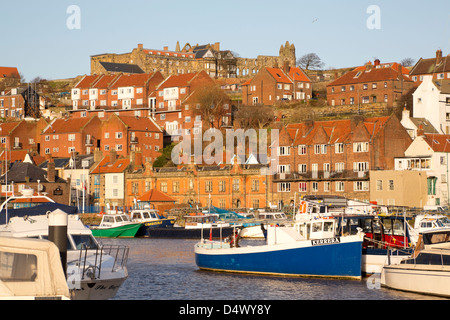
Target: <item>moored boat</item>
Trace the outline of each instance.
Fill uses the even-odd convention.
[[[208,238],[216,239],[230,236],[239,226],[234,225],[220,220],[217,214],[205,213],[193,213],[184,217],[184,226],[163,227],[150,228],[147,231],[148,236],[154,238],[172,238],[193,239],[197,239],[205,237]]]
[[[70,295],[61,262],[59,251],[56,245],[48,240],[32,239],[23,239],[0,236],[0,259],[1,263],[0,272],[0,300],[69,300]]]
[[[292,227],[280,227],[275,224],[267,226],[267,238],[265,244],[239,247],[223,241],[205,241],[204,239],[195,245],[195,262],[200,269],[227,272],[264,274],[290,276],[331,277],[361,279],[361,256],[363,233],[347,236],[340,236],[336,234],[337,224],[335,219],[316,219],[318,220],[297,223]]]
[[[413,256],[396,264],[391,263],[384,266],[381,275],[381,285],[390,288],[405,291],[446,297],[450,297],[450,230],[429,230],[421,233],[416,250]]]
[[[128,278],[127,263],[128,252],[129,248],[124,246],[100,245],[92,235],[91,230],[83,225],[78,215],[68,215],[67,241],[67,281],[70,291],[70,296],[72,300],[100,300],[113,298],[122,284]],[[48,215],[45,214],[22,217],[11,217],[6,225],[0,225],[0,236],[12,238],[25,238],[48,239]]]
[[[93,235],[96,237],[119,238],[131,238],[135,236],[141,226],[141,222],[134,222],[130,221],[128,216],[124,214],[120,213],[115,214],[103,214],[102,219],[99,225],[90,227]]]
[[[132,222],[137,222],[141,224],[141,226],[135,236],[137,237],[142,236],[149,236],[149,229],[156,228],[166,228],[173,227],[175,222],[175,218],[166,218],[159,215],[155,209],[135,209],[131,211],[130,216]]]

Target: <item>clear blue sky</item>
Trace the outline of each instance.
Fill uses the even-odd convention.
[[[383,62],[394,62],[409,57],[416,59],[433,57],[439,47],[445,55],[450,54],[450,0],[369,0],[316,1],[290,0],[230,0],[226,1],[206,0],[175,0],[163,1],[145,0],[111,1],[89,0],[47,0],[27,1],[3,1],[0,7],[0,66],[16,66],[28,81],[38,76],[49,79],[67,78],[90,73],[90,56],[103,53],[128,53],[141,42],[145,48],[161,49],[165,46],[174,51],[177,40],[183,46],[186,42],[202,44],[220,42],[222,49],[228,49],[238,53],[242,57],[255,58],[259,55],[278,55],[279,46],[287,41],[295,44],[297,58],[309,52],[316,52],[328,68],[334,68],[357,66],[376,57]],[[80,29],[69,30],[65,23],[70,16],[65,12],[70,5],[77,5],[80,9]],[[377,5],[380,9],[380,29],[369,29],[366,21],[373,15],[366,12],[369,5]]]

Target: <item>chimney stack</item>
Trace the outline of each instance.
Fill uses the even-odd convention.
[[[143,44],[138,44],[138,49],[143,49]]]
[[[48,182],[55,182],[56,173],[55,164],[52,157],[52,159],[49,159],[47,165],[47,178]]]
[[[94,151],[94,162],[96,163],[101,161],[103,156],[102,151],[98,148],[97,147]]]
[[[442,50],[440,49],[439,48],[436,52],[436,65],[439,65],[442,61]]]
[[[110,162],[112,163],[116,161],[117,157],[117,153],[115,149],[113,148],[111,148],[110,151]]]
[[[163,49],[165,51],[169,51],[168,46],[164,46]]]
[[[379,65],[380,65],[380,60],[379,59],[375,59],[374,64],[375,67]]]
[[[417,137],[422,136],[424,136],[424,131],[423,126],[424,125],[420,124],[417,130]]]

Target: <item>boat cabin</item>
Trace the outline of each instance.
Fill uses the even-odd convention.
[[[221,224],[224,226],[230,224],[226,223],[226,224],[222,222],[217,214],[205,214],[201,213],[203,214],[195,214],[184,216],[185,220],[185,228],[197,228],[214,226],[218,226]]]
[[[303,237],[308,240],[331,238],[336,235],[337,225],[337,219],[322,218],[314,220],[302,222],[294,224],[294,229]]]
[[[137,222],[143,222],[152,220],[156,220],[160,219],[160,218],[156,210],[152,209],[147,209],[143,210],[133,210],[131,213],[131,220]]]
[[[104,214],[102,218],[102,220],[100,224],[103,227],[112,227],[113,225],[126,223],[130,222],[130,221],[129,217],[125,214]]]
[[[259,213],[259,219],[268,220],[285,220],[287,219],[286,215],[282,212],[263,212]]]
[[[48,215],[36,215],[38,216],[22,217],[12,217],[7,225],[0,226],[0,236],[5,236],[19,238],[24,238],[43,239],[48,240]],[[92,249],[97,249],[98,245],[90,230],[84,226],[78,215],[68,215],[67,250]]]
[[[404,217],[396,216],[384,216],[362,215],[354,215],[350,216],[345,216],[339,219],[340,221],[339,230],[342,235],[351,234],[357,234],[357,228],[361,228],[365,235],[363,244],[363,248],[381,248],[385,249],[388,247],[400,248],[405,247],[409,247],[411,241],[407,222]]]
[[[414,225],[415,229],[419,232],[421,232],[438,228],[449,228],[450,226],[450,220],[447,216],[441,215],[418,215],[415,219],[415,223]]]

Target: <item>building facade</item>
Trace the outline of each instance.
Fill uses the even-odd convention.
[[[369,61],[365,66],[358,67],[331,82],[327,86],[327,102],[329,106],[346,105],[358,105],[363,106],[369,104],[381,104],[390,107],[397,106],[400,101],[414,88],[414,83],[409,77],[409,70],[396,63],[381,63],[377,58],[373,65]]]
[[[222,208],[263,208],[267,206],[268,187],[270,176],[261,175],[261,165],[247,165],[235,163],[228,165],[181,165],[177,167],[159,168],[153,168],[150,163],[145,163],[145,172],[127,175],[127,193],[128,199],[127,204],[131,206],[136,197],[150,190],[155,189],[167,195],[178,203],[201,207],[210,205]]]
[[[433,80],[450,80],[450,59],[449,55],[443,57],[442,49],[438,49],[434,58],[425,58],[427,59],[420,58],[418,62],[413,67],[410,72],[411,79],[418,85],[424,80],[424,76],[432,76]]]
[[[303,70],[298,67],[290,67],[287,60],[283,68],[273,67],[264,67],[251,79],[242,84],[242,103],[245,105],[256,105],[260,104],[267,105],[272,105],[278,102],[291,100],[302,101],[308,101],[312,96],[312,82]]]
[[[274,175],[269,198],[271,202],[283,206],[292,203],[295,196],[321,194],[339,195],[349,198],[365,200],[369,199],[370,185],[369,170],[385,170],[394,169],[394,160],[395,156],[401,156],[411,142],[411,138],[395,116],[390,117],[356,118],[349,120],[309,121],[302,123],[289,125],[281,129],[278,150],[271,150],[278,155],[277,173]]]

